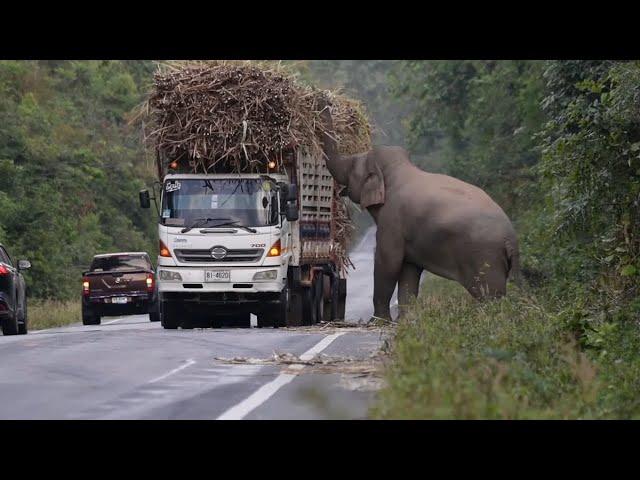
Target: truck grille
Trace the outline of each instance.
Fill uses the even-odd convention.
[[[221,263],[244,262],[256,262],[260,260],[264,252],[264,249],[233,249],[227,250],[226,256],[221,259],[214,259],[210,250],[182,249],[176,249],[174,251],[177,258],[180,262],[189,263]]]

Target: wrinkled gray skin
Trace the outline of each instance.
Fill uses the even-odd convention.
[[[374,317],[391,320],[390,301],[397,283],[400,317],[406,312],[406,307],[418,293],[420,276],[424,270],[459,283],[476,299],[501,297],[505,294],[509,272],[519,281],[518,241],[513,226],[503,210],[481,189],[449,176],[427,173],[412,164],[406,151],[400,147],[384,146],[375,147],[369,152],[348,156],[339,156],[335,139],[324,133],[323,144],[328,169],[339,184],[345,185],[350,199],[369,211],[377,225],[374,277]],[[328,107],[323,104],[321,116],[326,126],[332,131],[332,122]]]

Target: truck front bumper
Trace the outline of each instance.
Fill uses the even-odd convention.
[[[225,282],[204,282],[206,269],[202,268],[161,267],[167,270],[180,273],[182,281],[163,281],[158,274],[157,283],[160,301],[180,304],[182,309],[188,312],[198,312],[205,311],[219,314],[242,313],[252,313],[256,314],[271,309],[281,301],[281,296],[287,282],[287,267],[267,267],[235,268],[218,268],[218,270],[228,270],[230,274],[230,280]],[[278,279],[267,281],[253,281],[255,273],[268,270],[278,270]]]
[[[280,293],[285,287],[287,280],[287,266],[264,266],[260,267],[241,268],[235,267],[223,268],[205,268],[161,267],[158,272],[157,279],[158,290],[161,294],[166,292],[181,293],[221,293],[225,292],[234,293]],[[225,270],[230,272],[229,281],[219,282],[205,282],[205,270]],[[269,281],[259,280],[254,280],[254,275],[259,272],[269,271],[277,270],[277,278]],[[166,281],[161,278],[161,270],[180,273],[181,281]]]

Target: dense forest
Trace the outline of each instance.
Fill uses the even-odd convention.
[[[38,298],[77,298],[80,275],[95,253],[113,250],[153,250],[154,219],[137,207],[137,191],[153,177],[142,148],[139,133],[127,126],[127,114],[141,101],[144,82],[149,82],[154,65],[145,62],[93,61],[1,61],[0,66],[0,238],[15,258],[28,258],[33,266],[27,275],[30,296]]]

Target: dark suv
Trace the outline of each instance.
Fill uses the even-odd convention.
[[[31,267],[30,261],[24,260],[19,260],[16,268],[13,263],[4,246],[0,244],[0,323],[4,335],[26,334],[28,326],[27,317],[26,285],[21,271]]]

